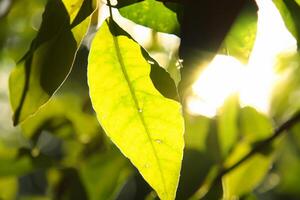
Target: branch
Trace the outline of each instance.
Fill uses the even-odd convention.
[[[197,191],[194,196],[198,198],[205,196],[209,189],[219,181],[221,180],[223,176],[235,169],[257,153],[261,152],[264,148],[265,147],[272,143],[275,139],[282,135],[287,130],[293,127],[296,123],[300,121],[300,111],[297,112],[297,113],[288,120],[278,127],[270,137],[266,139],[261,141],[247,154],[237,162],[231,166],[227,168],[221,168],[217,174],[216,172],[215,178],[212,179],[214,180],[206,180],[204,184]]]

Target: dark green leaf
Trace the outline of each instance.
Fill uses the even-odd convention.
[[[128,160],[123,157],[120,152],[119,152],[114,148],[100,155],[96,155],[87,160],[81,167],[80,172],[84,185],[85,184],[88,194],[90,200],[97,200],[102,199],[111,200],[115,199],[116,195],[120,190],[125,181],[131,173],[131,168]]]
[[[235,57],[244,63],[247,63],[255,41],[257,28],[257,18],[258,20],[257,13],[258,9],[255,2],[251,1],[244,5],[244,8],[241,10],[239,15],[236,19],[226,37],[223,43],[223,48],[224,54],[230,55]]]
[[[89,25],[90,17],[87,17],[92,13],[91,1],[84,1],[80,8],[80,1],[75,2],[75,7],[72,7],[73,4],[67,1],[63,2],[59,0],[50,0],[46,6],[41,27],[37,36],[32,43],[30,49],[12,73],[10,77],[10,92],[11,102],[14,112],[14,123],[15,125],[24,120],[30,115],[35,113],[40,107],[47,102],[64,81],[70,72],[74,58]],[[71,7],[73,9],[66,10]]]
[[[298,47],[299,49],[300,33],[300,24],[299,20],[300,16],[300,4],[299,0],[273,0],[274,3],[277,7],[285,23],[285,24],[289,30],[297,40],[298,42]]]

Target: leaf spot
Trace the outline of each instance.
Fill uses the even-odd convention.
[[[157,139],[153,141],[157,142],[155,143],[162,144],[163,142],[163,141],[159,139]]]
[[[147,162],[144,166],[144,168],[150,168],[150,166]]]

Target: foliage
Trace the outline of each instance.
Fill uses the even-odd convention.
[[[272,95],[270,113],[262,113],[250,106],[241,106],[236,93],[228,97],[214,117],[196,116],[189,112],[187,104],[195,74],[190,72],[201,71],[198,67],[208,62],[218,53],[234,57],[244,64],[248,63],[257,32],[257,5],[253,0],[229,1],[205,0],[201,1],[135,0],[114,1],[82,0],[15,1],[7,0],[0,3],[0,106],[2,114],[0,118],[0,199],[160,199],[164,200],[183,199],[300,199],[298,175],[300,171],[299,150],[300,144],[299,127],[299,99],[300,82],[299,78],[300,60],[298,51],[278,56],[276,66],[280,79]],[[299,42],[300,12],[298,0],[273,0],[288,29]],[[192,42],[190,36],[208,38],[209,42],[196,39]],[[190,16],[202,16],[201,20],[194,19]],[[211,17],[211,13],[217,13],[209,20],[202,20]],[[209,11],[199,13],[204,8]],[[9,109],[9,99],[13,111]]]

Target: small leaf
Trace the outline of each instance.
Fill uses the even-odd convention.
[[[144,0],[144,1],[132,4],[128,6],[121,8],[120,11],[121,15],[133,21],[138,24],[146,26],[155,30],[155,31],[175,34],[179,35],[179,31],[180,27],[179,23],[177,19],[177,14],[168,8],[161,2],[159,2],[155,0]]]
[[[297,0],[273,0],[274,3],[278,9],[284,21],[286,26],[296,39],[297,39],[298,43],[298,47],[299,49],[300,31],[300,25],[299,21],[300,15],[300,2]]]
[[[256,188],[262,181],[269,170],[272,163],[274,159],[274,152],[269,150],[273,150],[273,144],[270,146],[266,146],[265,149],[267,151],[262,151],[255,154],[243,163],[227,174],[222,178],[223,188],[224,192],[223,197],[225,199],[229,199],[238,197],[246,194],[250,192]],[[246,107],[242,109],[240,115],[240,129],[243,137],[244,137],[242,141],[238,144],[236,146],[233,151],[225,162],[225,167],[229,167],[233,165],[250,152],[253,147],[250,145],[260,141],[272,135],[272,125],[271,120],[262,114],[259,113],[254,109],[250,107]],[[274,143],[274,148],[276,147],[277,143]]]
[[[236,168],[227,174],[222,178],[223,190],[224,191],[223,196],[224,199],[229,199],[236,198],[240,196],[244,195],[250,192],[259,185],[269,170],[275,155],[271,153],[267,155],[263,154],[256,154]],[[236,162],[249,152],[251,148],[249,144],[245,143],[241,143],[237,145],[232,154],[228,159],[227,165],[231,165]]]
[[[254,1],[250,1],[245,4],[243,9],[241,10],[239,15],[236,19],[226,37],[223,43],[223,50],[225,54],[230,55],[235,57],[244,63],[247,63],[253,47],[255,41],[257,29],[257,18],[258,20],[257,11],[258,9],[256,4]]]
[[[81,1],[82,7],[78,0],[75,7],[71,9],[73,4],[69,5],[69,1],[62,2],[59,0],[50,0],[46,6],[41,27],[36,37],[33,41],[30,49],[18,65],[11,74],[9,83],[11,102],[14,112],[14,123],[15,125],[26,119],[30,115],[35,113],[42,105],[46,103],[62,84],[68,75],[71,69],[75,55],[88,28],[90,20],[89,16],[92,12],[91,1]]]
[[[225,158],[228,154],[236,142],[238,138],[238,123],[237,125],[238,117],[238,100],[237,96],[233,95],[227,99],[222,107],[219,111],[217,121],[218,136],[220,148],[222,158]]]
[[[116,199],[117,194],[121,191],[121,186],[125,184],[125,182],[128,177],[132,172],[132,168],[129,164],[128,160],[125,159],[120,153],[121,152],[116,151],[116,148],[112,148],[112,149],[102,154],[101,155],[97,154],[86,160],[80,168],[80,173],[82,180],[86,187],[89,199],[93,200],[97,200],[101,199],[110,200]]]
[[[97,134],[99,134],[99,130],[100,128],[98,123],[94,116],[86,113],[82,111],[82,105],[83,103],[80,97],[73,94],[66,94],[60,95],[55,96],[44,106],[32,117],[27,120],[23,123],[21,125],[24,137],[29,138],[33,137],[36,132],[46,125],[49,126],[49,122],[56,119],[58,122],[60,119],[64,119],[71,123],[74,129],[74,131],[79,139],[84,138],[91,138]]]
[[[185,135],[185,144],[186,148],[197,150],[204,152],[206,149],[206,140],[208,136],[210,127],[211,125],[211,121],[210,119],[203,116],[194,116],[186,114],[184,117],[185,121],[185,132],[184,137]]]
[[[270,136],[270,135],[273,131],[273,127],[271,122],[269,118],[261,113],[260,113],[253,108],[251,107],[245,107],[241,109],[240,114],[240,130],[244,140],[248,142],[254,142],[262,140]]]
[[[183,119],[181,115],[181,105],[177,102],[163,97],[155,88],[150,78],[150,65],[146,62],[142,56],[140,48],[134,41],[125,36],[114,36],[110,31],[106,23],[104,23],[96,35],[92,44],[89,57],[88,72],[88,80],[90,91],[91,100],[99,121],[107,134],[111,139],[119,148],[125,156],[129,158],[145,179],[155,190],[160,198],[166,200],[174,200],[177,187],[183,154],[184,141],[183,138],[184,126]],[[116,31],[116,24],[110,24],[113,31]]]
[[[284,121],[291,117],[294,113],[300,109],[299,93],[300,89],[300,79],[299,75],[300,71],[300,56],[298,52],[293,52],[295,53],[285,54],[281,55],[278,59],[277,66],[276,66],[281,78],[276,85],[276,90],[273,91],[272,96],[270,110],[276,121]]]

